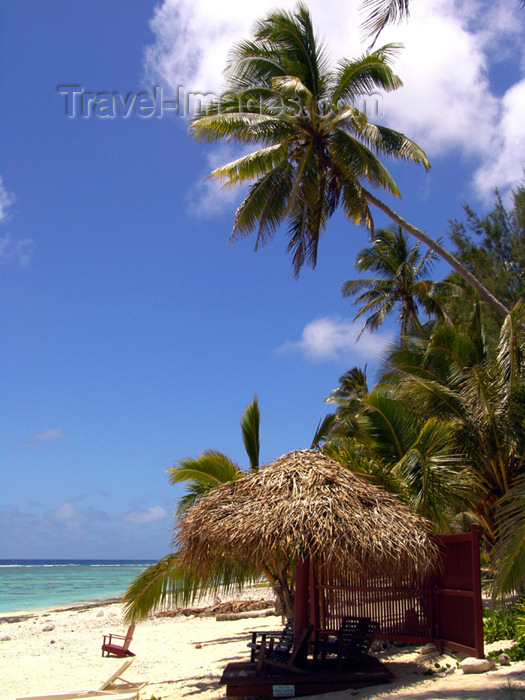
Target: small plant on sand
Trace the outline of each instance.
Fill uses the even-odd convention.
[[[525,687],[513,684],[509,679],[506,686],[501,687],[501,698],[507,698],[512,699],[520,697],[525,693]]]

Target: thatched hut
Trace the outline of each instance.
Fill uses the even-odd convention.
[[[438,549],[429,534],[425,521],[414,513],[395,496],[372,484],[321,453],[304,449],[284,455],[271,464],[239,480],[220,485],[189,510],[176,529],[175,542],[186,563],[201,572],[218,561],[245,562],[264,571],[270,561],[277,570],[297,560],[295,609],[296,627],[307,623],[308,568],[303,565],[312,557],[319,566],[330,566],[352,571],[359,575],[391,576],[411,574],[423,578],[438,560]]]

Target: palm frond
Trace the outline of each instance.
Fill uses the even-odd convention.
[[[331,145],[332,153],[344,177],[354,180],[365,178],[374,186],[385,190],[396,196],[400,194],[396,183],[386,168],[371,150],[357,138],[340,129],[336,129],[332,136]]]
[[[318,449],[323,441],[327,438],[335,424],[337,419],[335,414],[328,414],[321,420],[320,420],[316,428],[314,436],[311,444],[310,449]]]
[[[178,461],[176,466],[168,470],[170,484],[187,483],[186,493],[178,502],[176,514],[180,515],[185,512],[196,503],[198,499],[220,484],[240,478],[243,474],[239,467],[223,454],[214,450],[208,450],[196,459],[187,457]]]
[[[210,174],[207,179],[219,179],[224,182],[227,186],[231,187],[246,181],[252,181],[265,175],[281,164],[288,154],[289,149],[287,143],[281,143],[276,145],[270,146],[241,157],[214,170]]]
[[[498,351],[497,361],[501,370],[501,376],[507,391],[507,398],[512,392],[518,376],[523,369],[525,364],[525,305],[520,301],[516,305],[510,314],[506,317],[501,330]]]
[[[241,418],[241,428],[244,446],[249,459],[251,472],[259,468],[260,439],[259,435],[260,423],[261,419],[257,395],[255,395],[253,400],[246,408]]]
[[[423,425],[417,438],[403,457],[393,468],[400,478],[405,487],[406,501],[414,510],[436,524],[439,532],[450,531],[450,521],[455,514],[466,506],[473,487],[470,475],[465,468],[465,462],[457,451],[456,431],[459,425],[454,421],[441,421],[432,417]]]
[[[278,11],[271,13],[255,27],[255,39],[275,48],[288,75],[295,75],[303,82],[314,95],[319,96],[323,89],[324,81],[323,77],[327,69],[327,63],[323,47],[316,39],[309,11],[304,3],[299,3],[294,12]]]
[[[208,142],[217,142],[225,139],[234,142],[251,144],[257,142],[264,144],[277,144],[293,135],[293,131],[285,120],[276,118],[275,114],[265,108],[258,109],[252,105],[253,111],[243,111],[232,113],[220,111],[216,114],[210,114],[198,118],[190,124],[190,130],[193,137],[198,140]]]
[[[412,162],[423,165],[427,171],[430,169],[430,163],[423,149],[405,135],[390,128],[368,122],[362,129],[361,133],[361,137],[366,144],[380,154],[385,156]]]
[[[403,45],[391,43],[382,48],[353,60],[343,59],[339,61],[335,77],[335,83],[332,94],[333,103],[346,102],[356,105],[360,97],[370,94],[376,90],[389,91],[395,90],[402,86],[402,81],[393,71],[388,64],[400,51]]]
[[[261,575],[258,570],[231,564],[219,563],[209,569],[207,575],[199,574],[183,564],[178,553],[168,555],[139,574],[127,589],[122,600],[125,618],[127,622],[144,620],[155,610],[172,608],[181,604],[187,605],[209,594],[227,593],[259,579]]]
[[[495,554],[499,564],[495,585],[495,595],[502,595],[522,588],[525,577],[525,477],[522,477],[501,501],[501,509],[498,516],[497,544]]]
[[[293,188],[294,180],[294,172],[292,164],[288,161],[283,162],[252,185],[247,196],[238,208],[235,215],[233,228],[230,240],[234,240],[240,236],[247,236],[257,229],[256,249],[267,242],[280,225],[287,209],[288,199]]]
[[[409,13],[409,0],[363,0],[362,11],[368,12],[368,16],[362,25],[364,36],[368,39],[373,38],[372,45],[374,44],[382,30],[388,25],[402,20],[408,17]]]

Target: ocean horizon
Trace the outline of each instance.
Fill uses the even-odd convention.
[[[136,576],[157,560],[79,559],[0,559],[0,613],[15,612],[29,612],[35,610],[100,601],[121,597]]]

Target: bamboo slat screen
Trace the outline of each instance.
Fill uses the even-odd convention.
[[[313,563],[310,580],[311,600],[311,620],[317,630],[337,632],[344,616],[369,617],[380,624],[379,638],[417,643],[430,641],[474,654],[480,658],[483,656],[483,629],[479,553],[479,529],[474,526],[470,533],[436,537],[442,551],[441,568],[422,585],[409,577],[399,582],[385,577],[362,577],[347,571],[336,570]]]
[[[380,624],[379,636],[418,640],[431,637],[431,592],[429,587],[421,588],[414,580],[394,581],[384,578],[361,578],[346,572],[335,572],[324,567],[317,570],[316,585],[319,617],[317,625],[319,629],[337,631],[344,616],[369,617]]]

